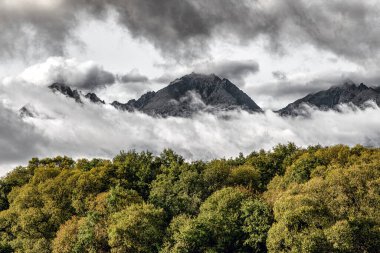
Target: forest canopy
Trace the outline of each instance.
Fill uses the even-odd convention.
[[[236,158],[188,162],[171,150],[165,150],[158,156],[145,152],[122,152],[111,160],[99,159],[81,159],[76,161],[68,157],[60,157],[40,159],[34,157],[26,167],[17,167],[0,180],[0,252],[42,253],[47,252],[63,253],[98,252],[234,252],[378,252],[380,248],[380,149],[360,146],[350,147],[341,145],[329,147],[314,146],[301,148],[290,143],[286,145],[279,145],[269,151],[253,152],[247,156],[241,155]]]

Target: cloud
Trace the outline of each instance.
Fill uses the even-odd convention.
[[[180,75],[176,74],[178,75],[170,74],[164,74],[152,80],[159,83],[168,84],[172,81],[179,77]]]
[[[308,81],[304,80],[281,80],[273,82],[266,83],[260,86],[253,87],[256,93],[257,94],[270,96],[280,98],[278,97],[300,96],[316,92],[322,90],[330,88],[332,86],[344,83],[344,80],[339,78],[335,79],[329,79],[327,76],[326,78],[320,77],[320,78],[309,80]]]
[[[0,148],[1,146],[0,157],[1,162],[0,165],[0,169],[4,166],[10,164],[14,164],[21,161],[25,161],[25,157],[30,157],[35,156],[41,153],[42,147],[48,144],[41,134],[37,133],[38,130],[32,125],[26,123],[13,111],[7,108],[0,102]],[[0,171],[0,174],[4,174],[4,171]]]
[[[236,85],[242,88],[245,84],[245,79],[251,75],[253,75],[260,71],[259,64],[254,60],[223,60],[219,61],[207,61],[199,62],[192,64],[188,64],[186,68],[183,68],[179,70],[176,68],[179,64],[171,63],[156,65],[168,72],[156,78],[152,79],[153,82],[168,84],[179,77],[186,75],[193,72],[198,73],[209,75],[210,74],[214,74],[222,78],[228,79]]]
[[[162,88],[162,84],[158,83],[154,80],[150,80],[136,69],[131,70],[126,74],[116,74],[105,70],[101,65],[91,61],[81,62],[75,59],[68,59],[61,57],[49,57],[46,61],[30,66],[17,76],[11,76],[4,79],[3,84],[6,84],[8,91],[13,90],[15,94],[19,93],[12,87],[15,82],[17,87],[23,84],[22,95],[28,93],[33,93],[40,87],[45,87],[50,85],[55,82],[59,82],[64,83],[74,89],[78,89],[85,92],[90,91],[94,91],[103,99],[107,102],[112,102],[115,100],[126,102],[131,99],[136,99],[146,92]],[[33,84],[28,87],[27,84]]]
[[[373,61],[378,63],[380,50],[380,28],[377,24],[380,6],[376,0],[361,1],[349,0],[333,0],[328,2],[321,0],[259,0],[255,1],[245,0],[185,0],[181,1],[171,0],[114,0],[110,1],[94,0],[55,0],[49,1],[43,0],[33,1],[29,0],[15,1],[6,0],[0,3],[0,29],[2,33],[0,40],[0,56],[11,57],[17,55],[40,55],[46,52],[56,55],[64,54],[68,43],[78,43],[74,33],[79,24],[89,18],[104,20],[111,14],[121,26],[127,28],[133,37],[149,41],[165,55],[181,61],[188,61],[206,56],[211,40],[235,41],[246,44],[260,37],[266,37],[268,48],[281,53],[286,46],[306,43],[354,61],[365,62]]]
[[[149,78],[145,76],[140,74],[138,70],[135,69],[124,75],[122,75],[118,77],[121,82],[126,83],[135,83],[148,82],[149,80]]]
[[[36,57],[41,54],[44,55],[49,54],[60,55],[64,54],[66,43],[75,40],[73,31],[78,24],[78,20],[75,14],[65,7],[64,1],[53,0],[48,3],[42,0],[32,1],[27,0],[15,1],[4,0],[0,2],[0,29],[2,32],[0,39],[0,57],[5,58],[11,58],[17,56],[21,56],[27,59]]]
[[[278,80],[280,81],[284,81],[288,79],[287,78],[286,73],[285,73],[281,71],[275,71],[273,72],[272,73],[273,77]]]
[[[311,74],[293,75],[286,76],[286,79],[277,78],[272,72],[275,80],[261,83],[246,88],[248,94],[253,94],[254,99],[261,107],[276,110],[281,109],[290,103],[309,94],[328,89],[333,86],[342,85],[347,81],[351,81],[357,84],[363,83],[367,86],[372,87],[380,87],[380,75],[377,71],[367,70],[358,70],[354,72],[339,72],[341,73],[327,71],[317,72]]]
[[[115,75],[112,73],[103,69],[103,67],[91,61],[83,62],[79,62],[74,59],[67,59],[60,57],[52,57],[43,62],[32,66],[28,68],[18,77],[23,80],[38,85],[47,86],[55,82],[61,82],[79,88],[89,90],[94,90],[94,89],[115,83]]]
[[[249,75],[254,74],[259,71],[259,65],[256,61],[252,60],[239,60],[241,61],[233,60],[235,61],[229,60],[224,61],[216,62],[209,62],[197,65],[194,69],[195,72],[200,72],[206,74],[214,73],[220,77],[229,79],[237,85],[241,87],[245,84],[244,78],[245,78]]]
[[[246,154],[262,148],[269,149],[279,143],[286,143],[290,141],[302,146],[319,144],[328,145],[341,143],[350,145],[361,144],[371,146],[380,146],[380,109],[375,106],[364,111],[342,106],[343,113],[311,111],[312,117],[308,119],[296,118],[282,118],[270,111],[260,114],[249,114],[245,112],[228,112],[226,118],[217,115],[203,114],[197,115],[192,118],[154,118],[138,113],[121,112],[108,105],[99,105],[87,103],[81,106],[71,99],[53,93],[45,87],[23,82],[16,79],[9,79],[0,85],[0,142],[1,146],[0,153],[0,166],[2,175],[10,169],[9,164],[24,164],[34,156],[43,157],[47,156],[66,155],[76,158],[83,157],[98,157],[109,158],[115,155],[121,150],[149,150],[157,154],[165,148],[171,148],[188,159],[194,160],[236,156],[241,152]],[[17,116],[19,107],[29,103],[40,115],[46,115],[45,117],[27,118],[22,119]]]

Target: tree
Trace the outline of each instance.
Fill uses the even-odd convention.
[[[17,167],[12,171],[7,174],[4,178],[0,178],[0,211],[5,210],[9,208],[8,194],[10,193],[13,188],[20,187],[29,182],[33,175],[33,171],[29,168],[21,167]]]
[[[253,153],[247,157],[241,155],[235,159],[220,159],[207,162],[187,162],[171,150],[165,150],[158,158],[149,153],[123,152],[112,161],[99,159],[74,161],[67,157],[32,159],[27,167],[18,167],[0,180],[0,252],[25,252],[29,253],[60,252],[163,252],[311,252],[352,253],[356,252],[377,253],[380,246],[380,148],[351,147],[340,145],[329,147],[313,146],[302,149],[289,144],[277,146],[269,152],[263,151]]]
[[[60,228],[53,242],[52,251],[54,253],[73,253],[76,244],[78,239],[78,236],[79,218],[75,216],[73,216],[70,220],[66,221]]]
[[[269,182],[277,175],[283,175],[287,166],[289,166],[292,162],[300,153],[299,149],[292,143],[285,145],[278,145],[270,152],[266,152],[262,150],[258,153],[254,152],[248,156],[246,164],[248,164],[254,167],[259,171],[260,177],[260,187],[261,191],[265,191]]]
[[[160,167],[162,162],[161,159],[154,158],[152,154],[148,152],[144,152],[138,153],[134,151],[130,151],[128,152],[122,152],[117,156],[113,159],[113,163],[116,168],[115,174],[116,172],[115,180],[116,178],[116,183],[125,188],[136,190],[145,200],[148,198],[150,185],[160,171]]]
[[[201,174],[203,167],[202,163],[185,164],[181,165],[173,162],[169,167],[162,167],[162,173],[152,182],[150,191],[149,202],[155,205],[155,206],[163,208],[166,212],[168,221],[173,217],[182,213],[193,214],[197,213],[200,205],[205,198],[207,193],[205,188],[203,179]]]
[[[202,172],[203,180],[206,182],[205,187],[207,188],[208,194],[210,194],[227,186],[227,180],[230,174],[231,170],[231,166],[226,160],[222,159],[218,160],[214,160],[206,164],[205,168]]]
[[[323,177],[315,177],[303,184],[295,185],[287,190],[275,203],[274,207],[275,223],[270,230],[267,245],[270,252],[377,252],[380,247],[380,214],[378,210],[380,203],[380,171],[378,162],[374,161],[369,164],[353,165],[348,168],[337,167],[337,163],[328,168]]]
[[[150,204],[133,204],[125,209],[112,215],[108,229],[109,243],[111,247],[111,252],[117,253],[128,252],[143,252],[150,253],[159,251],[164,235],[164,213],[162,209],[158,209]]]
[[[266,235],[272,221],[270,210],[265,204],[256,199],[245,188],[235,188],[229,187],[218,191],[211,195],[201,206],[199,215],[191,220],[183,218],[181,220],[175,219],[170,228],[173,230],[171,239],[168,239],[165,245],[166,252],[261,252],[265,252],[265,243]],[[174,225],[179,222],[180,225]]]
[[[241,165],[237,167],[232,169],[231,168],[230,174],[227,179],[228,184],[232,186],[240,186],[248,188],[252,190],[257,191],[259,190],[260,181],[260,176],[259,171],[255,168],[251,166],[247,165]]]

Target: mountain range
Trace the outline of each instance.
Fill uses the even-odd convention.
[[[317,93],[310,94],[296,101],[277,111],[281,116],[295,116],[308,114],[305,110],[305,105],[316,108],[320,110],[328,110],[332,109],[338,111],[339,111],[339,105],[345,104],[349,104],[364,109],[368,106],[368,102],[371,101],[375,102],[380,107],[380,87],[374,88],[369,87],[363,84],[357,85],[350,81],[346,81],[343,85],[339,86],[335,86],[323,91],[315,92]]]
[[[129,111],[140,111],[149,115],[166,117],[171,116],[188,117],[197,112],[202,111],[213,112],[240,109],[252,112],[262,112],[261,108],[245,93],[227,79],[222,79],[215,75],[204,75],[192,73],[192,74],[184,76],[172,82],[166,87],[156,92],[149,92],[143,95],[137,100],[131,100],[124,104],[120,103],[116,101],[111,104],[118,109]]]
[[[191,117],[194,113],[203,112],[214,113],[222,111],[239,110],[243,110],[252,113],[262,113],[263,111],[248,95],[227,79],[219,77],[213,74],[207,75],[193,73],[177,79],[164,88],[156,92],[152,91],[146,93],[139,98],[130,100],[125,103],[115,101],[110,104],[118,110],[131,112],[138,111],[156,117],[167,117],[171,116],[180,117]],[[346,81],[342,86],[335,86],[325,90],[310,94],[290,104],[275,112],[282,116],[307,116],[307,111],[306,106],[315,108],[321,110],[334,110],[339,111],[339,106],[343,104],[349,104],[364,109],[369,106],[369,101],[373,101],[380,107],[380,87],[372,88],[363,84],[357,85],[350,81]],[[89,93],[85,94],[62,83],[54,83],[48,87],[54,92],[62,94],[74,100],[78,103],[83,104],[84,99],[88,99],[90,102],[102,105],[106,103],[94,93]],[[36,113],[28,111],[28,107],[23,106],[20,110],[20,115],[24,117],[32,117]]]

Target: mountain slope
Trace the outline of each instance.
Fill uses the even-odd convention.
[[[192,73],[176,80],[171,83],[166,87],[156,92],[149,92],[140,97],[138,100],[130,100],[127,104],[122,104],[116,101],[111,104],[117,108],[130,111],[137,110],[153,116],[160,116],[164,117],[171,116],[188,117],[197,112],[201,111],[212,112],[240,109],[252,112],[262,112],[261,108],[246,94],[227,79],[222,79],[215,75],[205,75]]]
[[[70,88],[68,85],[61,83],[54,83],[48,87],[55,93],[60,93],[66,96],[67,97],[74,99],[75,101],[79,103],[83,103],[82,98],[88,99],[89,100],[93,103],[100,104],[105,104],[104,100],[102,100],[94,93],[88,93],[85,95],[82,94],[82,92],[75,89]]]
[[[94,93],[89,93],[85,95],[85,98],[89,99],[90,101],[94,103],[105,104],[104,100],[102,100]]]
[[[59,93],[60,93],[70,98],[75,99],[76,102],[81,103],[82,103],[80,93],[78,90],[74,90],[72,89],[68,86],[64,84],[60,83],[53,83],[53,84],[48,87],[54,92]]]
[[[280,115],[285,116],[293,116],[302,115],[306,113],[303,109],[304,105],[308,105],[317,108],[321,110],[326,110],[331,109],[338,110],[337,106],[341,104],[352,104],[361,108],[366,107],[366,102],[373,101],[380,106],[380,90],[368,87],[362,83],[358,86],[351,82],[347,82],[341,86],[331,87],[330,89],[322,91],[312,94],[310,94],[288,105],[284,108],[278,111],[277,111]]]

